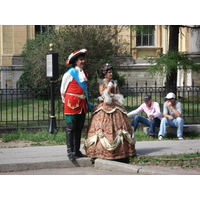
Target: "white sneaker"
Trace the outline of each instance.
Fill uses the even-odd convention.
[[[178,140],[183,140],[183,138],[182,137],[178,137]]]
[[[161,141],[163,138],[163,136],[161,134],[158,139],[159,140]]]

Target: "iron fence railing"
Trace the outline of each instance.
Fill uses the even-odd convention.
[[[165,86],[161,87],[157,87],[156,81],[154,85],[155,86],[149,86],[146,82],[144,86],[138,86],[137,82],[135,86],[131,86],[127,83],[125,86],[120,89],[121,93],[125,96],[125,101],[124,105],[127,110],[128,111],[132,110],[138,107],[143,101],[143,96],[146,94],[150,94],[152,97],[152,101],[156,101],[160,104],[161,112],[163,111],[163,106],[165,99],[166,94],[167,96],[167,91]],[[185,120],[186,123],[195,124],[200,123],[200,86],[196,86],[192,85],[193,86],[180,86],[176,88],[177,90],[176,94],[177,100],[181,102],[182,103],[183,111],[183,116]]]
[[[50,90],[41,88],[31,89],[26,88],[22,89],[23,88],[10,89],[6,87],[5,89],[0,89],[0,127],[17,127],[48,126],[50,114],[51,105],[50,98]],[[143,86],[138,86],[138,84],[131,86],[127,84],[123,87],[119,89],[124,96],[124,106],[128,112],[138,107],[143,101],[143,96],[146,94],[150,94],[153,101],[157,101],[160,105],[162,111],[163,108],[164,98],[166,95],[166,91],[165,87],[157,87],[156,82],[154,86],[149,87],[147,83]],[[200,86],[196,86],[185,86],[177,87],[177,99],[182,102],[183,108],[183,115],[185,119],[186,123],[200,123]],[[56,118],[57,126],[65,126],[65,119],[63,113],[63,104],[60,97],[59,90],[55,90],[55,114]],[[97,97],[91,97],[90,100],[95,106],[97,103]],[[87,115],[86,126],[91,118],[91,113],[88,113]]]

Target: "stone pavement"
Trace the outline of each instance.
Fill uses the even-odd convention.
[[[86,167],[92,166],[92,162],[90,158],[79,158],[72,162],[67,158],[67,150],[66,145],[62,145],[58,146],[45,146],[33,147],[11,148],[0,148],[0,170],[1,174],[4,172],[8,172],[21,171],[41,169],[60,168]],[[163,155],[172,154],[193,153],[200,152],[200,140],[169,140],[157,141],[146,141],[136,142],[136,150],[138,155]],[[126,172],[129,173],[131,172],[145,174],[181,174],[176,171],[172,169],[170,170],[157,167],[139,166],[112,161],[100,159],[96,159],[94,165],[95,168],[105,170]],[[193,174],[198,174],[198,171]],[[80,150],[84,153],[83,149]]]

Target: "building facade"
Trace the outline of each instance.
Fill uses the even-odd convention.
[[[147,73],[148,68],[152,66],[146,62],[145,58],[152,57],[158,58],[161,53],[167,53],[169,45],[169,26],[160,25],[156,25],[154,30],[140,32],[138,35],[135,30],[126,28],[122,33],[124,38],[126,38],[128,48],[126,49],[129,53],[130,57],[127,57],[127,61],[120,65],[118,69],[121,74],[125,75],[127,82],[133,85],[137,82],[140,85],[144,85],[147,80],[148,85],[154,85],[156,81],[158,86],[163,86],[165,82],[165,77],[155,75],[153,76]],[[190,28],[182,27],[179,32],[179,51],[182,52],[187,53],[193,58],[195,58],[197,63],[200,63],[200,29],[192,30]],[[177,86],[180,86],[184,85],[191,86],[193,81],[195,85],[200,85],[200,74],[194,73],[188,71],[178,70],[177,81]]]
[[[27,39],[33,39],[35,36],[35,31],[34,26],[24,25],[0,25],[0,88],[3,89],[7,86],[7,88],[15,88],[17,82],[19,78],[23,72],[23,64],[20,55],[22,52],[23,47],[26,43]]]
[[[138,33],[138,32],[129,26],[112,26],[116,29],[122,29],[115,41],[115,42],[120,48],[122,42],[126,44],[125,50],[126,54],[126,58],[123,63],[118,65],[118,70],[120,74],[125,75],[126,79],[128,83],[134,86],[136,82],[140,85],[144,85],[147,80],[148,85],[154,85],[156,80],[158,86],[163,86],[165,81],[164,77],[156,76],[152,76],[146,72],[151,65],[145,61],[145,57],[159,57],[160,53],[165,53],[168,51],[169,41],[169,26],[159,25],[155,25],[154,29],[149,31],[143,30]],[[36,33],[39,33],[48,30],[48,26],[34,25],[0,25],[0,85],[1,89],[6,87],[15,89],[17,81],[23,72],[23,64],[20,55],[27,40],[34,39]],[[190,53],[193,58],[200,62],[200,30],[191,31],[189,28],[180,28],[179,39],[179,51]],[[190,86],[194,80],[195,85],[200,85],[200,78],[199,74],[180,70],[178,72],[178,85],[182,85],[184,84]],[[59,28],[59,26],[55,26],[55,28]]]

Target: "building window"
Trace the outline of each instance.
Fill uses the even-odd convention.
[[[54,29],[54,26],[52,25],[35,25],[35,33],[38,34],[46,32],[50,32],[49,31]]]
[[[137,31],[136,38],[136,46],[154,46],[155,44],[155,29],[152,30],[152,29],[143,28],[139,31]]]

